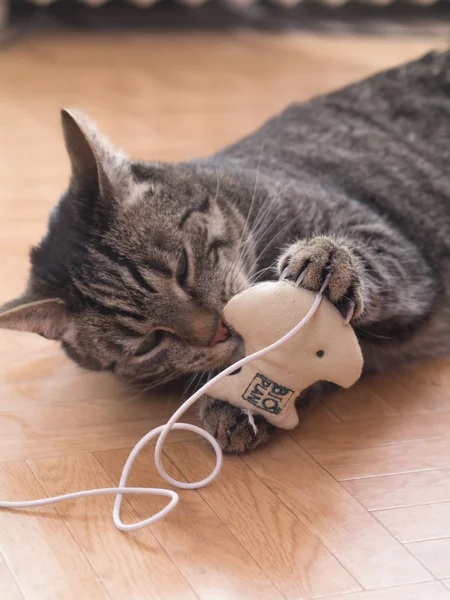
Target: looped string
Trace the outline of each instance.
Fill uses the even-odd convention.
[[[195,425],[184,423],[177,423],[178,419],[199,399],[218,382],[246,364],[271,352],[281,346],[295,335],[312,319],[320,304],[325,289],[329,280],[328,276],[310,308],[305,316],[294,328],[274,343],[252,354],[241,359],[214,377],[204,385],[179,407],[166,424],[154,429],[141,438],[132,450],[124,465],[118,487],[94,489],[76,492],[43,499],[19,502],[0,501],[0,509],[7,509],[14,510],[38,507],[81,498],[108,494],[116,496],[113,511],[113,521],[118,529],[124,531],[133,531],[155,523],[167,515],[178,503],[179,495],[173,490],[158,488],[127,487],[127,481],[133,464],[141,450],[154,438],[159,436],[155,448],[154,457],[156,467],[159,473],[169,484],[181,489],[196,489],[206,486],[215,479],[221,469],[223,458],[222,451],[218,443],[210,433]],[[216,463],[212,472],[205,478],[196,482],[186,482],[176,480],[167,473],[162,463],[162,452],[164,443],[170,431],[175,430],[191,431],[200,435],[210,443],[216,453]],[[135,494],[163,496],[170,498],[168,504],[154,515],[140,521],[129,524],[123,523],[120,516],[123,498],[124,494]]]

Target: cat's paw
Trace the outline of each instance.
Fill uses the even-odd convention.
[[[300,240],[292,244],[280,258],[277,267],[280,277],[293,281],[307,289],[318,292],[328,277],[327,287],[325,293],[330,300],[337,306],[344,316],[356,318],[363,312],[364,306],[362,289],[357,260],[352,251],[343,243],[326,236],[318,236],[308,240]]]
[[[241,454],[259,445],[269,439],[269,438],[276,428],[259,415],[254,415],[255,423],[257,430],[255,431],[249,421],[248,415],[239,408],[233,406],[226,402],[206,396],[200,400],[200,409],[199,414],[202,427],[215,437],[223,451],[230,454]]]

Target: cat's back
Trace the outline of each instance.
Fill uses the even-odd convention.
[[[315,98],[306,103],[293,105],[268,122],[257,132],[226,150],[225,155],[253,168],[259,168],[269,175],[297,179],[300,186],[313,180],[322,182],[329,189],[345,193],[395,221],[412,237],[435,246],[438,255],[450,251],[450,51],[428,54],[419,60],[379,74],[329,95]]]

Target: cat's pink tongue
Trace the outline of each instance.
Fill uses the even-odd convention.
[[[217,329],[215,333],[215,334],[210,343],[210,347],[212,347],[218,343],[226,341],[230,336],[230,332],[228,328],[223,323],[222,319],[218,319]]]

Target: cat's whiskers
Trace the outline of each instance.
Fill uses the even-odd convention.
[[[235,281],[242,267],[249,257],[251,251],[256,247],[259,242],[269,231],[273,227],[277,224],[280,216],[278,214],[274,219],[270,219],[270,212],[273,205],[284,190],[284,188],[264,207],[262,207],[258,216],[258,220],[260,220],[260,215],[264,213],[264,219],[260,226],[255,223],[249,235],[248,239],[244,242],[243,249],[233,267],[240,267],[238,268],[232,268],[230,272],[231,278],[231,286]],[[262,254],[261,252],[254,262],[255,267],[258,263],[258,261]],[[254,276],[254,274],[250,272],[250,282]],[[249,243],[247,247],[244,244]],[[264,252],[267,248],[267,245],[264,249]],[[267,225],[265,224],[269,221]]]
[[[163,385],[186,374],[179,369],[176,369],[150,381],[147,379],[149,375],[144,374],[135,378],[135,382],[139,382],[143,390],[148,391]],[[138,381],[142,379],[144,381]]]
[[[194,380],[195,378],[195,374],[189,377],[187,382],[183,388],[181,395],[182,398],[186,397],[186,396],[191,388]]]
[[[257,185],[261,155],[260,155],[253,193],[251,202],[250,206],[241,234],[240,238],[237,244],[236,243],[235,257],[232,264],[232,270],[240,261],[242,254],[242,249],[245,249],[246,245],[252,242],[252,238],[251,234],[254,229],[254,224],[246,236],[247,228],[250,221],[251,213],[253,209],[254,200],[256,196]],[[256,216],[256,220],[258,219],[259,215],[264,207],[263,205],[259,212]],[[263,145],[261,148],[261,153],[262,151]]]
[[[133,382],[127,381],[128,385],[130,386],[132,390],[136,392],[136,393],[128,397],[128,401],[133,401],[138,400],[144,395],[145,391],[144,387],[140,384]]]
[[[214,202],[217,202],[219,196],[220,186],[220,172],[217,168],[216,170],[217,182],[216,192],[214,200]]]
[[[192,389],[194,393],[196,389],[201,378],[203,374],[201,371],[190,376],[187,385],[185,386],[181,395],[182,398],[186,397],[189,393],[191,389]]]
[[[265,143],[264,141],[261,145],[257,168],[256,170],[255,179],[250,205],[242,230],[240,238],[236,246],[235,257],[232,263],[231,268],[231,272],[239,263],[239,259],[241,251],[242,245],[248,241],[251,236],[247,234],[248,225],[250,221],[256,196],[257,189],[259,178],[260,169],[260,165],[263,153]]]
[[[250,279],[250,282],[252,285],[257,282],[258,279],[260,275],[268,271],[273,270],[273,268],[274,267],[270,266],[261,269],[255,273],[254,273]]]
[[[277,235],[268,242],[255,258],[255,265],[257,265],[261,257],[268,250],[272,244],[274,244],[277,240],[288,228],[292,226],[292,223],[288,222],[285,226],[281,228]],[[239,268],[236,273],[230,272],[230,277],[231,281],[227,284],[231,289],[240,272]],[[269,229],[276,224],[277,218],[275,218],[269,225],[264,232],[260,237],[266,234]],[[254,282],[255,275],[252,273],[250,276],[250,284]],[[265,268],[267,269],[265,270],[274,269],[274,266],[271,265]],[[241,262],[239,266],[243,266]]]
[[[292,223],[288,222],[283,228],[281,228],[274,238],[272,238],[260,252],[257,257],[255,262],[258,263],[263,254],[270,248],[285,231],[292,227]]]
[[[388,340],[392,340],[396,338],[393,336],[386,336],[369,331],[361,327],[356,324],[355,327],[356,330],[361,332],[371,337],[379,339]]]
[[[241,267],[243,263],[245,263],[251,251],[256,247],[259,242],[277,222],[280,216],[279,214],[273,219],[271,218],[273,206],[284,192],[289,185],[285,185],[272,198],[270,201],[262,205],[255,219],[252,227],[248,234],[247,238],[242,243],[242,235],[240,243],[237,248],[237,253],[240,249],[241,251],[233,265],[231,271],[233,273],[236,266]],[[266,226],[267,220],[270,223]],[[260,252],[259,257],[262,256]],[[254,262],[257,264],[258,260]]]
[[[253,205],[256,197],[256,193],[259,179],[260,167],[261,162],[264,149],[265,141],[261,145],[259,156],[258,163],[256,171],[254,186],[251,200],[249,209],[246,218],[239,242],[238,247],[240,246],[245,235],[246,235],[248,223],[250,222],[251,214],[253,209]]]
[[[270,200],[269,202],[263,204],[260,209],[256,217],[250,232],[255,238],[255,233],[260,230],[263,225],[260,225],[260,221],[263,220],[265,221],[272,216],[271,211],[275,203],[288,186],[286,185],[281,188]]]
[[[265,233],[260,233],[261,228],[265,226],[265,222],[260,228],[257,234],[255,234],[259,226],[260,221],[263,217],[265,221],[273,203],[276,199],[276,196],[271,202],[266,205],[262,205],[249,232],[245,240],[241,234],[241,239],[237,245],[235,253],[235,259],[231,266],[230,272],[232,276],[236,273],[236,277],[243,265],[246,261],[249,255],[254,249],[256,246],[260,236]]]

